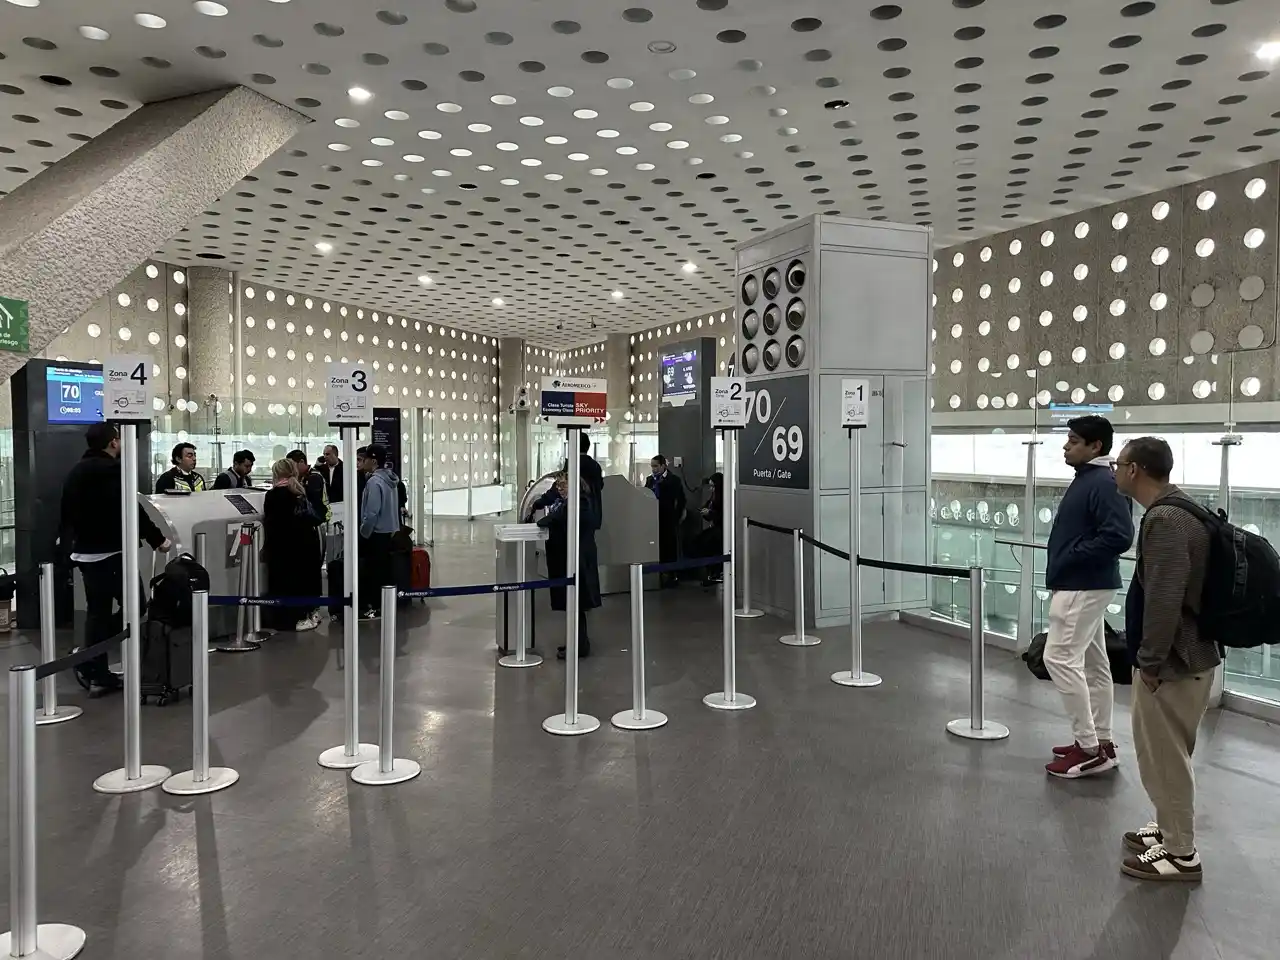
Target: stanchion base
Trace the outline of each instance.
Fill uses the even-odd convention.
[[[378,756],[378,747],[374,745],[361,743],[357,747],[354,755],[347,755],[345,745],[332,748],[322,753],[318,759],[319,764],[323,767],[330,769],[343,770],[352,769],[370,761],[375,761]]]
[[[815,646],[821,643],[821,638],[807,633],[799,638],[793,634],[785,635],[779,638],[779,642],[785,645],[801,647]]]
[[[238,638],[231,641],[215,645],[213,649],[219,652],[235,653],[252,652],[260,649],[262,643],[245,638]]]
[[[544,720],[542,727],[546,732],[559,736],[576,736],[590,733],[599,729],[600,723],[598,719],[589,715],[578,713],[577,722],[570,724],[565,714],[555,715]]]
[[[752,697],[737,691],[732,700],[727,699],[726,694],[722,692],[717,692],[704,697],[703,702],[706,706],[720,710],[744,710],[756,706],[756,700]]]
[[[952,734],[966,739],[983,740],[997,740],[1007,738],[1010,734],[1009,729],[1001,724],[986,720],[981,728],[973,728],[970,718],[962,718],[949,722],[946,726],[947,731]]]
[[[47,714],[42,710],[37,711],[36,722],[37,726],[56,724],[74,719],[82,714],[82,709],[76,706],[57,706],[52,714]]]
[[[840,671],[831,675],[832,682],[847,687],[875,687],[882,683],[882,677],[864,671],[856,676],[850,671]]]
[[[381,772],[379,761],[375,759],[352,769],[351,778],[354,782],[366,785],[390,785],[409,781],[419,776],[421,769],[419,762],[406,759],[393,759],[391,772]]]
[[[524,668],[533,667],[539,665],[543,662],[543,658],[536,654],[526,653],[526,658],[522,661],[514,654],[501,657],[498,661],[499,666],[510,668]]]
[[[735,618],[746,619],[762,618],[766,613],[762,610],[747,608],[745,609],[735,609],[734,614]]]
[[[35,952],[26,956],[23,960],[71,960],[82,952],[86,942],[86,934],[81,928],[65,924],[40,924],[37,928],[37,948]],[[0,938],[0,956],[9,957],[13,955],[12,933],[4,933]]]
[[[120,795],[141,792],[160,785],[171,776],[171,769],[157,765],[143,765],[140,770],[140,776],[135,779],[128,779],[126,769],[119,769],[100,776],[93,784],[93,788],[96,792],[112,795]]]
[[[641,718],[637,719],[633,709],[619,712],[611,718],[611,723],[619,729],[636,731],[655,729],[668,724],[668,717],[659,711],[646,710]]]
[[[226,789],[238,781],[239,775],[235,769],[220,767],[211,767],[204,781],[196,781],[192,770],[173,775],[162,784],[163,791],[171,795],[186,796],[207,794]]]

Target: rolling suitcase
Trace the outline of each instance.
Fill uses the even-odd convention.
[[[140,696],[144,705],[153,697],[157,706],[163,706],[172,700],[180,700],[182,691],[192,686],[192,641],[190,628],[176,628],[160,620],[147,619],[142,622],[140,658]]]
[[[411,554],[410,579],[410,590],[422,590],[429,589],[431,585],[431,563],[429,553],[425,547],[414,547]]]

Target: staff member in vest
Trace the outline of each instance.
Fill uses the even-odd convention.
[[[121,502],[122,483],[119,436],[113,424],[99,422],[89,427],[85,435],[88,449],[67,476],[62,492],[59,537],[60,550],[80,569],[86,600],[85,642],[90,646],[123,631],[123,576]],[[122,682],[108,670],[108,656],[104,653],[75,668],[81,683],[89,688],[90,696],[98,696],[121,688]],[[140,537],[158,551],[165,552],[172,546],[139,505],[138,529]],[[140,609],[145,611],[145,597],[138,583]]]
[[[155,485],[155,493],[178,492],[192,493],[205,491],[206,486],[204,477],[195,471],[197,457],[195,445],[183,441],[173,448],[171,456],[172,468],[160,476]]]
[[[233,463],[231,467],[219,473],[214,482],[213,489],[217,490],[230,489],[244,489],[252,487],[250,476],[255,464],[255,458],[252,452],[244,449],[233,454]]]

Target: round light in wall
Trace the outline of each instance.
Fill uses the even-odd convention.
[[[1265,240],[1266,235],[1263,229],[1255,227],[1248,230],[1244,236],[1244,245],[1250,249],[1255,249],[1260,246]]]
[[[1202,211],[1208,211],[1213,207],[1216,201],[1216,193],[1211,190],[1203,190],[1197,197],[1195,202],[1198,209]]]
[[[1214,252],[1215,246],[1215,241],[1211,238],[1202,238],[1195,244],[1195,251],[1198,256],[1202,258],[1207,258]]]
[[[1148,349],[1150,355],[1156,357],[1163,356],[1167,349],[1167,343],[1165,339],[1161,337],[1156,337],[1149,342]]]
[[[1121,230],[1125,228],[1129,220],[1127,213],[1123,212],[1117,212],[1112,219],[1112,225],[1114,230]]]
[[[1167,202],[1162,200],[1154,204],[1152,210],[1152,218],[1158,221],[1162,221],[1167,218],[1170,211],[1170,206]]]
[[[1147,391],[1149,398],[1154,401],[1159,401],[1165,396],[1166,390],[1164,384],[1158,381],[1150,384]]]
[[[1261,385],[1259,378],[1255,376],[1249,376],[1242,380],[1240,386],[1240,391],[1244,396],[1251,397],[1258,395]]]
[[[1261,197],[1265,193],[1267,186],[1266,180],[1260,178],[1253,178],[1245,186],[1244,191],[1247,198],[1251,200],[1255,200]]]

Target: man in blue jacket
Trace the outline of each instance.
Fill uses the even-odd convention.
[[[1046,586],[1051,592],[1048,633],[1043,660],[1071,719],[1074,743],[1052,749],[1056,758],[1045,767],[1050,776],[1074,778],[1102,773],[1118,766],[1112,737],[1113,685],[1105,644],[1104,615],[1121,585],[1118,558],[1131,546],[1134,532],[1130,502],[1117,491],[1112,458],[1113,426],[1105,417],[1090,415],[1070,420],[1063,458],[1077,473],[1060,502],[1048,543]]]

